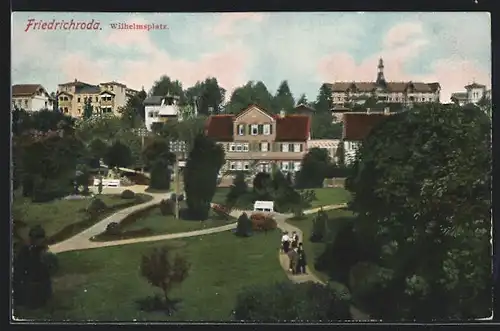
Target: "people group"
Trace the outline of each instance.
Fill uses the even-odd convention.
[[[298,234],[294,231],[291,236],[290,236],[286,230],[283,234],[281,242],[281,248],[282,252],[288,256],[289,260],[289,271],[293,274],[306,274],[306,256],[303,247],[303,243],[299,242],[299,238]]]

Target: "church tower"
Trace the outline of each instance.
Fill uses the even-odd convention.
[[[379,60],[377,76],[376,84],[384,87],[386,86],[386,83],[384,75],[384,67],[383,60],[381,57]]]

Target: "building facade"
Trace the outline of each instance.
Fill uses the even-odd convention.
[[[332,161],[336,163],[340,160],[338,160],[337,152],[338,148],[341,143],[341,139],[312,139],[307,142],[307,149],[309,150],[312,148],[318,148],[326,150]]]
[[[58,85],[58,89],[57,94],[59,110],[63,113],[76,117],[82,117],[84,110],[85,104],[89,99],[95,113],[113,114],[118,115],[120,108],[125,106],[129,98],[135,95],[136,91],[126,87],[126,85],[116,82],[108,82],[95,85],[82,82],[75,79],[75,81]]]
[[[491,90],[487,90],[485,85],[474,83],[468,85],[464,87],[465,92],[459,92],[451,94],[451,101],[461,106],[468,104],[478,104],[483,97],[487,98],[491,100]]]
[[[53,104],[53,100],[42,85],[38,84],[17,84],[12,86],[12,109],[22,109],[28,111],[37,111],[41,110],[46,109],[52,110]]]
[[[346,165],[352,164],[356,157],[357,152],[362,142],[368,135],[372,129],[389,116],[391,113],[378,112],[376,113],[353,112],[349,113],[345,113],[344,115],[343,136],[342,141],[344,153],[344,161]]]
[[[145,99],[143,104],[145,108],[145,124],[147,129],[151,131],[154,123],[165,123],[172,120],[178,120],[180,111],[178,103],[179,97],[168,95],[166,96],[151,96]]]
[[[206,122],[205,134],[213,139],[225,149],[226,163],[222,168],[222,172],[231,171],[251,171],[255,168],[259,171],[270,172],[274,164],[283,172],[294,172],[299,170],[302,159],[307,152],[307,143],[310,139],[311,116],[301,115],[287,115],[282,112],[278,115],[272,115],[255,104],[245,109],[237,115],[211,115]]]
[[[332,91],[332,97],[333,105],[340,107],[355,104],[364,104],[368,99],[373,98],[378,102],[387,103],[398,103],[410,106],[420,103],[440,102],[440,94],[441,88],[439,83],[435,82],[431,83],[413,82],[394,82],[386,81],[384,74],[384,66],[383,59],[379,59],[377,78],[374,82],[337,82],[328,85]]]

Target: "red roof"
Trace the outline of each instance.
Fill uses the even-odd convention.
[[[382,113],[344,113],[343,135],[343,139],[349,141],[360,141],[365,139],[374,127],[378,125],[379,123],[390,115]]]
[[[17,84],[12,86],[12,96],[31,96],[35,94],[42,86],[39,84]]]
[[[209,137],[213,138],[217,141],[233,141],[233,121],[234,115],[211,115],[208,119],[205,128],[205,134]]]
[[[284,117],[280,117],[279,115],[271,115],[276,121],[276,141],[306,141],[309,137],[311,121],[309,116],[305,115],[288,115]],[[205,134],[217,141],[233,141],[233,123],[235,116],[233,115],[211,115],[208,119],[205,128]]]

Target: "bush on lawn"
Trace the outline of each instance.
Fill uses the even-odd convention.
[[[134,199],[136,195],[135,194],[133,191],[126,189],[128,190],[124,190],[121,194],[121,198],[124,199]]]
[[[95,217],[96,216],[107,209],[107,205],[99,198],[96,197],[91,200],[90,203],[86,209],[86,211],[91,217]]]
[[[120,224],[116,222],[112,222],[108,224],[105,231],[105,234],[110,235],[119,235],[121,231],[120,230]]]
[[[253,213],[250,218],[252,225],[252,230],[255,231],[266,231],[273,230],[277,228],[277,224],[275,220],[270,216],[264,214],[258,213]]]
[[[255,286],[247,288],[238,294],[234,311],[234,319],[238,320],[268,322],[295,321],[315,321],[346,320],[350,319],[349,302],[338,297],[335,294],[329,287],[311,282],[297,284],[287,281],[284,282],[261,286]]]
[[[327,227],[326,229],[326,224],[328,220],[328,215],[323,210],[319,210],[317,214],[313,220],[313,225],[311,234],[310,239],[311,242],[322,242],[326,235]]]
[[[175,211],[175,202],[171,198],[165,200],[165,199],[161,201],[159,206],[161,214],[164,216],[169,216],[174,215]]]
[[[238,236],[243,237],[247,237],[251,236],[252,232],[252,222],[246,213],[242,213],[244,214],[241,214],[237,221],[237,226],[235,234]]]

